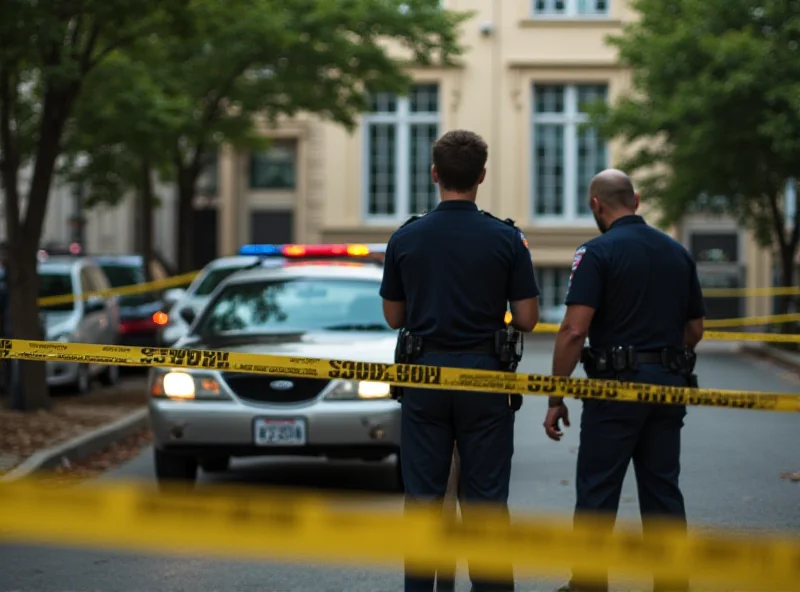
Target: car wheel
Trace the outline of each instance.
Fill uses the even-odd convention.
[[[199,463],[203,471],[209,473],[219,473],[228,471],[230,467],[230,457],[223,456],[219,457],[202,458]]]
[[[396,456],[395,466],[396,486],[396,491],[403,493],[405,492],[404,483],[402,472],[402,465],[400,453],[401,452],[397,451]]]
[[[89,370],[89,366],[86,364],[80,364],[78,369],[76,382],[75,383],[75,389],[78,394],[85,394],[89,392],[91,388],[91,376]]]
[[[175,454],[160,450],[155,449],[154,456],[155,471],[158,484],[162,486],[176,483],[180,483],[194,485],[197,478],[198,470],[198,465],[197,461],[194,457]]]
[[[102,384],[106,386],[112,386],[116,385],[119,380],[120,372],[120,367],[116,365],[112,365],[107,367],[100,375],[99,379]]]

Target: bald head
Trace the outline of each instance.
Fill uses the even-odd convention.
[[[636,209],[637,204],[635,196],[635,192],[633,184],[627,174],[620,170],[616,169],[606,169],[594,176],[589,187],[590,197],[596,198],[604,205],[613,210],[624,209]]]

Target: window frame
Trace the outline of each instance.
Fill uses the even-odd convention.
[[[537,281],[540,291],[539,305],[542,313],[546,313],[558,307],[563,306],[566,300],[569,278],[571,271],[571,266],[544,266],[536,268]],[[560,272],[564,280],[563,285],[563,293],[559,296],[556,292],[556,277]],[[548,295],[554,299],[547,300]],[[557,301],[557,305],[552,303]]]
[[[413,84],[407,95],[395,95],[396,107],[395,112],[368,112],[363,114],[361,120],[362,164],[362,220],[369,225],[393,225],[406,220],[413,214],[409,210],[411,202],[409,170],[411,161],[411,125],[416,124],[436,125],[436,138],[442,131],[442,85],[440,81],[420,81]],[[394,166],[395,170],[395,215],[375,214],[370,213],[370,187],[369,178],[372,153],[369,138],[371,124],[389,124],[395,126]],[[410,108],[412,87],[437,85],[437,111],[412,113]]]
[[[296,140],[285,139],[280,139],[275,139],[265,150],[259,151],[254,150],[250,152],[248,166],[248,190],[252,192],[292,192],[297,191],[298,185],[298,156],[299,148]],[[255,176],[255,163],[262,159],[266,161],[270,161],[270,151],[275,148],[284,149],[291,153],[292,178],[291,186],[283,187],[268,187],[254,184]]]
[[[564,225],[591,226],[594,222],[591,211],[582,214],[578,213],[578,201],[582,196],[577,195],[577,174],[579,169],[578,154],[578,139],[579,127],[588,121],[588,114],[582,113],[578,110],[578,86],[606,86],[606,98],[610,89],[609,81],[554,82],[546,81],[533,81],[530,86],[531,105],[530,112],[530,135],[529,148],[531,152],[530,165],[530,215],[533,223],[553,226]],[[536,130],[538,124],[553,125],[562,125],[564,129],[563,154],[563,213],[559,215],[537,213],[537,196],[536,192],[537,178]],[[536,90],[536,86],[564,86],[564,113],[536,113]],[[608,142],[605,142],[605,161],[602,168],[609,168],[611,164],[611,156]]]
[[[606,0],[607,3],[605,12],[582,13],[578,11],[578,4],[580,0],[564,0],[565,4],[565,10],[563,13],[553,12],[538,12],[536,8],[537,0],[530,0],[530,14],[533,19],[550,20],[557,20],[561,19],[568,20],[601,20],[610,19],[612,10],[611,9],[612,0]]]

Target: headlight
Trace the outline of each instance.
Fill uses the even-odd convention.
[[[325,397],[329,400],[354,400],[363,399],[367,400],[382,399],[386,399],[390,397],[390,385],[386,383],[366,381],[357,382],[353,381],[342,381]]]
[[[151,396],[159,398],[167,398],[175,400],[217,400],[230,398],[222,392],[219,382],[212,377],[201,375],[195,375],[181,371],[172,371],[165,374],[158,374],[154,378],[151,390]]]

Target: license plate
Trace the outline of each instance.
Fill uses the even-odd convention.
[[[270,419],[258,418],[255,422],[255,444],[261,446],[297,446],[306,444],[306,425],[304,419]]]

